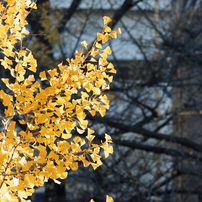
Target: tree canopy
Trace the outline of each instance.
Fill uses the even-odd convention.
[[[120,29],[113,31],[106,25],[112,20],[108,17],[103,17],[104,23],[104,27],[101,33],[97,33],[97,38],[89,50],[87,48],[89,43],[86,41],[80,42],[87,51],[85,55],[83,50],[75,52],[75,58],[67,59],[68,65],[60,63],[57,68],[50,69],[47,72],[43,71],[39,73],[39,82],[31,72],[37,72],[37,62],[32,53],[32,51],[25,47],[23,41],[26,36],[36,36],[39,34],[32,34],[24,27],[28,24],[26,20],[32,9],[36,9],[36,2],[31,3],[31,1],[23,0],[15,1],[9,0],[0,4],[1,22],[0,21],[1,39],[0,49],[5,58],[0,60],[3,68],[10,71],[12,79],[6,78],[1,78],[7,88],[7,92],[0,90],[0,98],[4,107],[4,113],[0,116],[3,127],[0,134],[1,138],[0,145],[1,149],[0,196],[0,201],[23,201],[34,192],[34,187],[42,186],[50,178],[60,184],[57,178],[65,179],[68,174],[68,170],[77,170],[79,161],[86,167],[90,165],[95,169],[102,164],[100,150],[103,149],[106,159],[113,151],[111,137],[105,133],[105,140],[99,144],[92,143],[95,136],[94,131],[88,127],[88,121],[86,117],[87,110],[93,117],[97,112],[103,117],[106,111],[109,107],[109,101],[103,91],[108,89],[113,77],[111,74],[116,72],[112,63],[107,62],[108,54],[112,54],[109,46],[102,50],[102,44],[106,43],[110,38],[117,38],[117,33],[120,34]],[[80,134],[87,133],[83,138],[71,135],[75,129]],[[17,127],[16,122],[24,126],[25,130]],[[42,88],[42,82],[46,82],[47,88]],[[107,197],[107,201],[112,201],[111,197]],[[94,64],[99,62],[99,66]]]

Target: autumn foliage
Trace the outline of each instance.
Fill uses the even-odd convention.
[[[41,82],[36,81],[35,77],[29,72],[36,72],[37,68],[37,62],[34,58],[31,51],[22,45],[23,39],[30,34],[25,27],[27,24],[26,17],[32,9],[36,9],[36,5],[28,0],[8,0],[0,3],[0,48],[4,58],[0,60],[2,67],[9,70],[11,75],[16,81],[12,82],[7,78],[1,79],[9,89],[9,93],[0,90],[0,98],[5,108],[4,115],[0,117],[4,127],[0,134],[0,145],[1,149],[0,162],[0,201],[23,201],[34,192],[34,186],[41,186],[50,178],[59,183],[58,178],[62,179],[66,178],[70,169],[74,170],[78,170],[78,163],[82,162],[85,167],[90,165],[95,169],[102,164],[100,152],[102,148],[106,158],[113,152],[111,137],[105,133],[105,141],[98,144],[93,144],[94,135],[94,131],[88,127],[88,121],[85,119],[87,111],[93,116],[98,113],[103,117],[109,106],[109,101],[103,91],[109,89],[109,85],[112,81],[112,76],[107,73],[117,73],[113,65],[107,61],[108,54],[112,54],[109,46],[102,50],[102,44],[106,42],[111,38],[116,38],[120,30],[112,31],[106,24],[112,20],[108,17],[104,17],[104,27],[102,33],[97,33],[97,38],[90,49],[87,49],[88,41],[81,42],[86,50],[86,54],[83,54],[83,50],[75,53],[75,59],[67,59],[68,65],[59,64],[57,68],[41,72],[39,75]],[[25,131],[16,126],[14,119],[26,127]],[[72,137],[72,131],[76,131],[83,136]],[[41,85],[44,82],[48,83],[48,87],[43,89]],[[113,201],[109,196],[107,201]]]

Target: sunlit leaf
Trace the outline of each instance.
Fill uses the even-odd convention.
[[[76,170],[78,169],[78,162],[72,162],[74,163],[70,164],[71,169],[75,171]]]
[[[111,32],[111,28],[107,26],[104,26],[104,32]]]
[[[107,195],[106,198],[106,202],[113,202],[115,200],[111,199],[113,198]]]
[[[119,28],[116,30],[115,31],[116,33],[121,34],[121,29]]]
[[[40,71],[39,77],[40,77],[42,81],[47,80],[45,71],[41,72]]]
[[[112,52],[111,53],[111,49],[108,45],[103,51],[104,53],[111,54]]]
[[[104,24],[108,24],[107,23],[112,21],[111,18],[110,18],[106,16],[103,17],[104,23]]]
[[[95,45],[96,47],[97,48],[101,49],[102,47],[103,46],[99,43],[97,41]]]
[[[80,43],[85,47],[87,47],[89,43],[90,42],[84,41]]]
[[[67,139],[68,139],[72,137],[72,134],[68,134],[64,133],[62,134],[62,138]]]

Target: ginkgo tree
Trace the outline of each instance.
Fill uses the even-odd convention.
[[[85,54],[81,51],[75,53],[75,59],[67,59],[68,65],[59,64],[58,68],[52,69],[46,72],[44,71],[39,74],[41,81],[50,84],[47,88],[43,89],[40,84],[30,72],[36,72],[37,68],[37,63],[30,50],[23,46],[23,40],[27,35],[31,35],[25,27],[28,24],[26,18],[32,9],[36,9],[36,2],[32,2],[28,0],[8,0],[0,3],[0,47],[1,53],[5,56],[0,61],[3,68],[8,69],[15,81],[11,82],[8,77],[1,79],[6,85],[10,93],[0,90],[0,98],[5,108],[4,113],[0,118],[3,128],[0,134],[0,145],[1,149],[0,162],[0,201],[23,201],[34,192],[34,187],[42,186],[49,178],[53,179],[57,184],[59,178],[63,179],[67,177],[69,170],[77,170],[79,161],[86,167],[90,165],[95,169],[102,164],[100,152],[103,148],[106,159],[113,151],[113,147],[109,144],[113,142],[110,136],[105,133],[105,141],[98,144],[93,144],[93,139],[95,138],[94,131],[88,127],[88,120],[85,119],[87,110],[93,116],[97,113],[104,117],[106,111],[109,107],[109,101],[103,91],[109,89],[109,85],[112,81],[113,77],[110,73],[117,73],[113,65],[107,61],[108,54],[112,54],[109,46],[102,50],[102,44],[106,42],[111,38],[117,38],[117,34],[121,34],[120,28],[113,32],[106,24],[112,20],[108,17],[104,17],[104,27],[102,32],[97,34],[97,38],[89,49],[87,41],[83,41],[82,44],[86,50]],[[81,135],[86,131],[87,135],[82,138],[78,136],[72,138],[72,133],[75,129]],[[26,130],[19,130],[16,126],[16,117],[21,125],[25,125]],[[113,201],[112,198],[107,196],[107,202]],[[75,93],[77,98],[73,99]]]

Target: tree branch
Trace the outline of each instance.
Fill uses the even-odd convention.
[[[125,132],[132,132],[137,133],[150,138],[154,138],[159,140],[163,140],[174,143],[177,143],[192,149],[198,152],[202,152],[202,145],[198,144],[194,142],[189,139],[182,137],[177,137],[173,135],[169,135],[160,133],[154,132],[141,128],[124,124],[120,122],[116,122],[111,119],[105,117],[103,118],[102,119],[96,116],[94,117],[88,115],[87,118],[91,120],[94,120],[98,122],[103,122],[109,126],[120,129],[121,130]]]

